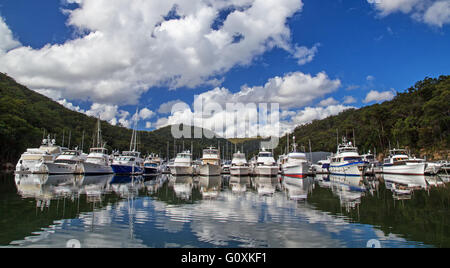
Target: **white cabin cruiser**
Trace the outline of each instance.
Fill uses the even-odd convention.
[[[202,164],[200,165],[199,170],[199,175],[202,176],[217,176],[221,175],[222,169],[220,165],[220,157],[219,150],[216,149],[212,147],[209,148],[204,150],[203,151]]]
[[[412,159],[408,154],[405,149],[394,149],[390,151],[390,156],[384,160],[382,169],[384,174],[390,174],[411,175],[424,175],[427,165],[423,160],[419,159]]]
[[[299,178],[304,178],[308,176],[309,170],[311,165],[309,161],[308,161],[305,153],[303,152],[297,152],[296,149],[295,138],[294,136],[293,151],[288,154],[282,161],[282,171],[285,176]]]
[[[86,159],[82,152],[78,150],[67,150],[61,154],[51,163],[46,163],[47,170],[49,175],[56,174],[83,174],[84,172],[83,164]]]
[[[367,165],[362,159],[363,158],[359,155],[357,147],[353,146],[351,142],[347,142],[344,137],[343,143],[338,145],[337,153],[332,157],[329,169],[330,173],[334,175],[355,176],[360,176],[364,175],[365,169]]]
[[[192,154],[188,151],[184,151],[186,152],[179,153],[175,159],[172,165],[169,166],[171,174],[175,176],[192,176],[194,172],[193,173],[192,158]]]
[[[83,168],[84,174],[88,175],[103,174],[112,174],[113,170],[110,164],[110,157],[108,154],[108,150],[105,148],[91,148],[89,154],[86,158],[85,162],[83,164]]]
[[[230,171],[230,175],[233,176],[248,176],[250,173],[250,169],[246,159],[245,154],[244,154],[239,151],[237,153],[233,154],[233,158],[231,164]]]
[[[257,164],[255,167],[255,171],[254,171],[257,176],[277,176],[279,170],[276,162],[271,152],[267,152],[264,148],[258,155],[257,160]]]
[[[16,173],[45,174],[49,173],[45,164],[53,162],[63,151],[62,147],[55,145],[55,139],[51,140],[49,135],[47,139],[43,139],[42,144],[39,148],[29,148],[26,152],[22,154],[16,166]]]

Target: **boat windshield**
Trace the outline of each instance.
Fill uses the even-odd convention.
[[[134,157],[126,156],[122,156],[117,159],[119,161],[135,161],[135,158]]]
[[[361,161],[361,157],[344,157],[344,161]]]
[[[178,158],[189,158],[192,156],[189,154],[178,154]]]
[[[217,155],[218,154],[218,150],[208,149],[206,150],[205,151],[204,149],[203,154],[212,154]]]
[[[75,151],[66,151],[61,154],[63,155],[79,155],[79,152]]]
[[[272,157],[272,154],[269,152],[262,152],[264,153],[259,153],[258,157]]]

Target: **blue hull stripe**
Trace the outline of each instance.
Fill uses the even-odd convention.
[[[338,167],[343,167],[347,166],[360,164],[364,164],[366,162],[352,162],[354,163],[343,164],[345,165],[335,166],[331,165],[329,166],[333,168]]]
[[[117,174],[137,174],[143,173],[143,169],[141,167],[135,166],[134,169],[134,173],[133,172],[133,167],[131,166],[115,165],[111,165],[112,168],[114,173]]]

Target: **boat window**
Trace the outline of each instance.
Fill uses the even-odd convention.
[[[272,154],[270,153],[261,153],[260,152],[259,157],[272,157]]]
[[[346,157],[345,156],[344,161],[361,161],[361,157]]]

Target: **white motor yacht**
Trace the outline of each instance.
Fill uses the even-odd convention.
[[[277,176],[279,170],[276,162],[271,152],[268,152],[263,148],[261,152],[258,155],[257,160],[257,164],[255,168],[255,174],[258,176]]]
[[[305,153],[303,152],[297,152],[296,147],[297,147],[295,143],[295,138],[294,136],[293,151],[288,154],[283,158],[282,165],[282,171],[285,176],[299,178],[304,178],[308,176],[309,170],[311,165],[309,161],[308,161]]]
[[[86,159],[83,155],[82,152],[76,149],[77,150],[69,150],[65,151],[61,154],[51,163],[46,163],[45,165],[49,174],[84,174],[84,169],[83,164]]]
[[[209,148],[204,150],[203,149],[202,163],[199,167],[199,175],[202,176],[217,176],[221,175],[222,169],[220,165],[220,157],[219,150],[212,147]]]
[[[194,172],[193,173],[192,159],[192,155],[189,150],[184,152],[180,153],[179,153],[175,159],[172,166],[171,164],[170,167],[170,171],[172,175],[177,176],[192,176]]]
[[[48,138],[42,140],[42,145],[38,148],[30,148],[25,151],[21,156],[16,166],[16,173],[46,174],[48,172],[47,168],[45,164],[53,162],[63,151],[62,147],[55,145],[55,140],[50,139],[50,135]]]
[[[353,146],[352,142],[348,142],[344,137],[343,139],[343,143],[338,145],[337,153],[332,157],[329,169],[330,173],[334,175],[353,176],[360,176],[364,175],[365,169],[367,165],[362,159],[358,152],[357,146]]]
[[[423,160],[419,159],[415,159],[411,158],[405,149],[394,149],[390,151],[390,156],[384,160],[382,168],[383,173],[386,174],[412,175],[424,175],[427,165]]]
[[[250,169],[246,159],[245,154],[238,151],[237,153],[233,154],[233,158],[231,163],[230,172],[231,176],[248,176],[250,173]]]

